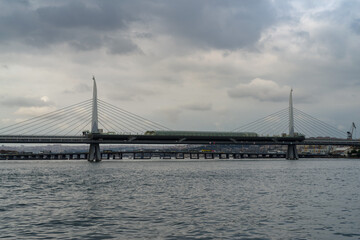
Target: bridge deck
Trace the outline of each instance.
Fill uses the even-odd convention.
[[[113,144],[262,144],[260,145],[274,144],[285,145],[291,143],[297,144],[304,141],[304,137],[255,137],[223,136],[184,136],[180,135],[176,136],[172,135],[167,136],[165,135],[160,136],[148,135],[120,135],[98,134],[91,134],[87,136],[22,136],[0,135],[0,143],[49,143],[84,144],[94,143]]]
[[[88,144],[92,143],[111,144],[209,144],[252,145],[287,145],[291,144],[302,145],[327,145],[360,146],[360,140],[336,139],[307,139],[302,136],[294,137],[266,137],[260,136],[256,137],[222,136],[175,136],[171,135],[167,136],[141,135],[122,135],[100,134],[91,134],[87,136],[19,136],[5,135],[0,135],[0,143],[6,143],[39,144],[43,143],[74,144]]]

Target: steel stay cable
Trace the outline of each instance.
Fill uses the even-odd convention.
[[[251,132],[263,133],[267,132],[271,129],[274,129],[274,126],[270,125],[272,124],[278,123],[273,121],[274,122],[263,122],[258,125],[254,126],[249,126],[243,129],[239,129],[237,130],[238,132],[242,131]]]
[[[40,129],[46,126],[48,127],[44,129],[40,130],[42,131],[36,132],[38,133],[42,132],[53,127],[56,127],[53,125],[57,125],[57,122],[66,123],[65,121],[66,121],[69,119],[74,119],[74,114],[74,112],[68,112],[61,117],[63,118],[57,118],[54,120],[41,125],[42,126],[36,127],[34,127],[39,125],[40,124],[33,125],[31,129],[24,133],[24,134]],[[80,110],[75,112],[75,113],[80,114],[82,115],[85,110],[85,114],[86,113],[90,110],[86,109],[82,109],[84,108],[80,109],[78,109]],[[49,132],[48,133],[55,131],[53,130]],[[49,126],[48,125],[51,125]]]
[[[47,133],[51,133],[60,129],[61,130],[56,133],[57,134],[61,132],[66,131],[66,129],[62,129],[63,126],[71,125],[73,122],[78,120],[79,118],[80,120],[82,119],[89,116],[90,114],[89,115],[90,110],[88,109],[81,109],[78,111],[76,111],[76,116],[73,112],[65,117],[56,121],[54,121],[50,124],[53,124],[49,126],[45,129],[40,130],[43,131],[44,131],[48,129],[51,129],[52,130],[47,132]],[[49,122],[48,124],[45,125],[49,125]],[[55,128],[53,129],[50,128]]]
[[[318,129],[313,128],[309,130],[308,131],[307,136],[312,137],[333,137],[340,138],[338,137],[342,138],[338,135],[329,134],[329,133],[324,131],[323,129],[317,128]],[[301,126],[304,128],[305,128],[305,125]]]
[[[298,126],[294,126],[294,129],[299,133],[305,136],[305,137],[309,136],[306,131],[303,130],[302,127],[301,127],[297,125]]]
[[[109,120],[103,117],[105,116],[102,116],[102,120],[101,124],[105,125],[104,126],[106,125],[108,129],[111,129],[113,133],[114,131],[116,134],[120,134],[120,132],[118,130],[116,125],[114,125],[111,121],[107,121]],[[107,131],[110,132],[109,130]],[[122,128],[121,130],[123,130]]]
[[[326,128],[333,131],[338,132],[343,134],[344,132],[341,131],[335,127],[325,122],[313,117],[310,115],[300,110],[296,109],[296,111],[297,111],[308,118],[309,119],[314,120],[312,121],[317,122],[319,123],[325,127],[326,125]]]
[[[85,128],[86,130],[86,126],[90,125],[92,121],[93,120],[91,120],[87,122],[82,129],[79,130],[75,135],[75,136],[78,135],[83,131],[84,131]]]
[[[286,131],[282,130],[288,128],[287,122],[288,122],[287,118],[281,118],[281,119],[273,124],[270,125],[268,129],[268,135],[271,135],[276,136],[280,135]]]
[[[13,134],[20,132],[22,132],[22,134],[25,134],[33,132],[36,130],[41,129],[40,132],[44,131],[44,128],[47,129],[48,129],[54,126],[54,124],[58,124],[56,123],[64,120],[64,117],[61,117],[63,118],[53,120],[53,121],[45,123],[41,122],[38,123],[32,126],[28,126],[28,127],[24,129],[24,127],[17,130],[18,131],[13,132]],[[44,127],[48,126],[47,128]],[[37,133],[39,133],[38,131]]]
[[[325,126],[330,130],[338,133],[339,134],[344,134],[344,132],[331,125],[316,118],[315,118],[308,114],[298,109],[295,110],[298,111],[309,118],[314,120],[314,121],[318,122],[324,126]]]
[[[274,127],[274,122],[271,123],[269,122],[273,120],[268,118],[271,116],[272,117],[283,117],[288,110],[288,108],[285,109],[281,110],[276,113],[270,115],[250,123],[237,128],[236,130],[247,127],[257,124],[255,127],[255,131],[257,131],[260,133],[269,133],[269,130],[265,131],[266,128],[270,128],[274,131],[279,129],[278,127],[280,123],[285,121],[280,120]],[[332,128],[329,128],[330,125],[326,124],[326,125],[319,120],[310,116],[313,119],[318,120],[315,122],[321,123],[321,132],[326,134],[326,131],[324,132],[324,125],[326,126],[327,125],[326,129],[332,130],[333,134],[335,132],[337,136],[340,132],[341,131],[334,131]],[[309,120],[303,118],[305,117],[300,117],[296,116],[296,120],[300,120],[298,124],[301,124],[301,120],[305,119],[304,120],[310,123],[313,123]],[[295,112],[299,110],[294,108]],[[264,122],[259,122],[264,119]],[[302,127],[302,131],[304,130]],[[305,131],[306,132],[310,130]],[[312,132],[311,129],[310,132]],[[295,118],[295,113],[294,116]]]
[[[270,127],[272,130],[273,135],[280,135],[286,131],[284,131],[282,130],[288,128],[287,124],[286,124],[288,120],[284,118],[285,119],[280,119],[278,122],[273,125],[270,125]]]
[[[281,113],[284,109],[282,110],[277,112],[264,117],[256,120],[250,123],[248,123],[237,128],[232,131],[238,131],[238,129],[242,129],[246,127],[249,127],[253,125],[257,126],[256,125],[263,122],[263,120],[264,120],[270,117],[277,116],[277,114]]]
[[[56,114],[72,108],[77,107],[82,104],[83,104],[87,101],[89,101],[90,100],[86,100],[86,101],[76,104],[66,107],[50,112],[45,114],[28,119],[18,123],[1,128],[0,129],[0,130],[12,127],[15,127],[15,125],[21,125],[19,124],[30,122],[37,121],[42,118],[46,118],[47,116],[55,113]]]
[[[76,136],[79,132],[85,131],[84,130],[87,125],[83,125],[88,122],[92,123],[91,122],[91,118],[89,121],[89,119],[85,119],[85,121],[83,121],[68,132],[64,135],[66,135],[79,128],[81,129],[74,135]],[[80,127],[80,126],[84,126],[81,128]]]
[[[277,134],[277,130],[279,126],[279,123],[277,122],[273,122],[270,124],[262,125],[261,128],[253,129],[253,131],[258,133],[262,135],[274,135],[275,131]]]
[[[77,116],[73,115],[76,113],[71,112],[71,113],[66,115],[59,119],[56,119],[43,125],[39,126],[40,127],[29,129],[31,130],[27,132],[38,130],[36,129],[42,129],[36,133],[39,133],[52,128],[57,128],[61,127],[65,125],[69,125],[70,124],[78,118],[79,116],[83,118],[84,113],[85,114],[89,115],[89,110],[87,109],[81,109],[78,111],[76,111]],[[58,129],[52,129],[52,130],[47,132],[48,134],[57,130]],[[69,123],[68,120],[71,120]],[[45,128],[43,127],[48,126]]]
[[[101,114],[97,117],[99,117],[99,123],[104,124],[106,121],[106,117],[103,115]],[[114,129],[113,126],[112,126],[109,127],[113,130],[112,131],[117,133],[118,132],[115,127]],[[106,123],[110,125],[110,123],[108,122]],[[99,112],[100,114],[100,111]]]
[[[126,132],[132,132],[132,130],[127,130],[127,131],[122,128],[119,128],[119,126],[112,124],[114,123],[109,123],[111,122],[104,120],[106,121],[101,122],[108,125],[110,129],[111,127],[112,131],[118,134]]]
[[[236,132],[237,131],[249,131],[251,129],[256,129],[251,131],[263,131],[263,128],[265,128],[270,124],[269,121],[272,121],[272,117],[269,118],[263,119],[261,120],[263,121],[258,121],[251,123],[253,124],[248,124],[244,126],[237,128]]]
[[[12,131],[11,134],[15,134],[21,132],[24,134],[32,132],[38,129],[43,129],[47,126],[50,126],[47,128],[51,128],[53,126],[50,124],[56,124],[61,121],[63,120],[63,116],[62,118],[54,120],[50,122],[45,123],[41,122],[32,126],[25,126]],[[7,132],[9,132],[8,130]]]
[[[148,124],[146,125],[151,125],[165,129],[171,130],[170,129],[157,123],[150,120],[142,117],[136,114],[130,112],[126,110],[122,109],[104,101],[100,100],[102,102],[109,107],[117,110],[130,117],[134,119],[138,119],[138,121],[144,122],[144,121]]]
[[[296,115],[295,118],[299,120],[299,124],[296,126],[301,126],[305,129],[308,136],[313,136],[318,135],[318,136],[322,135],[326,135],[326,133],[323,129],[314,127],[316,128],[315,129],[311,126],[313,126],[311,122],[307,121],[309,120],[300,115]]]
[[[1,128],[0,127],[0,131],[6,129],[10,128],[11,129],[15,128],[19,125],[23,124],[27,125],[33,123],[31,122],[37,121],[40,119],[45,118],[50,115],[56,113],[56,114],[59,113],[63,112],[63,111],[71,109],[85,103],[89,101],[90,100],[87,100],[80,103],[74,104],[67,107],[62,108],[45,114],[35,117],[28,119],[18,123]]]
[[[109,108],[108,106],[104,105],[103,106],[103,107],[110,111],[116,111],[115,115],[116,113],[118,117],[119,118],[125,120],[123,121],[122,122],[128,125],[129,125],[130,120],[134,125],[138,126],[134,128],[137,128],[138,127],[144,129],[144,131],[149,130],[150,130],[143,127],[144,123],[143,121],[137,119],[132,117],[132,116],[127,115],[122,112],[119,112],[115,109]],[[152,129],[153,129],[153,126],[149,127]],[[126,120],[127,122],[124,121]],[[150,126],[149,124],[148,126]],[[119,115],[120,114],[122,115]]]
[[[69,127],[71,127],[77,124],[82,121],[84,120],[82,119],[88,119],[89,117],[88,118],[89,113],[88,112],[84,112],[86,113],[83,113],[79,116],[75,118],[72,118],[72,120],[68,122],[64,122],[60,123],[55,126],[50,126],[54,129],[52,129],[49,131],[47,131],[47,135],[48,134],[55,132],[54,135],[67,135],[63,132],[68,132]],[[43,129],[42,131],[44,131]]]
[[[314,132],[308,127],[311,125],[303,125],[303,122],[300,120],[302,120],[299,116],[299,115],[294,112],[294,119],[296,122],[296,124],[294,124],[294,129],[299,129],[301,133],[305,135],[305,136],[309,136],[309,133]]]
[[[138,120],[135,120],[130,118],[126,116],[125,117],[123,113],[121,113],[121,115],[117,112],[113,113],[112,115],[116,115],[116,118],[112,118],[112,116],[110,117],[110,114],[108,112],[104,111],[103,113],[105,114],[111,118],[115,120],[116,119],[118,124],[132,131],[132,130],[127,127],[128,126],[130,121],[131,121],[133,125],[138,126],[133,128],[139,129],[136,127],[143,128],[143,126],[139,124],[138,125]],[[101,104],[100,106],[101,106],[106,110],[110,111],[114,111],[115,110],[108,107],[105,105]],[[126,121],[127,119],[127,123]],[[144,129],[146,129],[145,127]]]
[[[128,126],[129,124],[129,122],[125,122],[125,120],[132,121],[133,126],[132,127],[138,130],[140,129],[144,129],[142,130],[145,131],[153,129],[151,128],[152,129],[147,129],[138,123],[138,121],[134,121],[133,119],[130,119],[125,116],[125,118],[123,115],[119,115],[119,113],[116,113],[112,115],[116,115],[118,117],[115,119],[119,120],[117,121],[120,125],[119,121]],[[112,110],[105,106],[101,106],[105,108],[105,110]],[[109,115],[107,112],[103,112],[105,113]],[[130,128],[126,127],[124,127],[128,129]],[[121,126],[125,126],[123,125],[121,124]],[[130,131],[132,131],[131,128]],[[141,131],[143,131],[141,130],[139,130]],[[135,126],[137,127],[134,127]]]
[[[298,131],[297,132],[306,136],[308,135],[308,131],[306,127],[305,130],[302,125],[301,119],[295,114],[294,115],[294,123],[296,120],[296,124],[294,124],[294,131]]]
[[[344,135],[344,132],[342,132],[339,130],[334,130],[334,126],[330,128],[331,125],[326,124],[326,125],[321,121],[317,119],[316,118],[314,122],[314,118],[309,118],[309,115],[305,114],[302,114],[304,113],[300,111],[301,115],[300,113],[299,115],[302,119],[303,120],[311,126],[312,125],[316,125],[318,130],[325,134],[330,136],[333,134],[337,136],[342,135]]]
[[[44,117],[38,119],[40,120],[35,123],[36,124],[30,125],[31,124],[35,122],[33,121],[28,123],[21,126],[14,126],[12,129],[8,129],[8,130],[4,132],[8,132],[12,130],[13,130],[13,128],[17,128],[15,132],[14,133],[20,132],[24,130],[24,128],[30,129],[40,125],[42,126],[47,125],[52,123],[50,122],[43,124],[44,122],[55,118],[55,120],[51,122],[54,122],[59,121],[63,118],[67,116],[73,112],[67,112],[62,115],[62,118],[56,118],[63,112],[57,112],[53,115],[46,114],[48,115],[44,118]],[[87,105],[81,105],[82,107]],[[79,107],[81,106],[77,106],[75,107]],[[75,108],[74,106],[73,108]]]
[[[264,135],[274,135],[272,136],[278,135],[282,133],[281,129],[286,128],[285,122],[286,124],[286,121],[284,120],[282,121],[280,121],[276,122],[268,127],[268,128],[264,130],[260,130],[262,131],[266,134]],[[285,124],[285,127],[284,126]]]
[[[105,132],[110,132],[108,128],[107,129],[106,124],[105,126],[103,122],[102,122],[97,123],[101,126],[103,126],[101,127],[107,131]],[[99,121],[101,119],[100,115],[99,117],[98,115]]]
[[[231,131],[238,131],[238,129],[245,127],[247,127],[249,125],[255,124],[270,116],[276,115],[277,114],[283,111],[289,109],[287,108],[286,108],[271,114],[267,116],[261,118],[249,123],[245,124],[234,129]]]
[[[99,120],[99,124],[101,124],[107,132],[111,132],[109,129],[112,129],[112,132],[117,132],[116,131],[110,124],[109,126],[109,122],[105,121],[104,120],[103,115],[100,115],[98,116]]]
[[[286,111],[281,110],[283,111],[280,111],[275,114],[270,115],[262,118],[249,124],[243,126],[238,128],[237,131],[238,131],[241,129],[246,131],[248,129],[256,129],[256,131],[263,131],[264,128],[267,128],[268,125],[272,123],[269,121],[273,121],[273,119],[280,118],[280,119],[284,117],[287,114]]]
[[[119,127],[122,131],[124,127],[126,129],[130,132],[134,132],[136,131],[132,131],[134,130],[128,127],[129,124],[123,121],[118,119],[118,118],[122,119],[122,117],[120,116],[116,116],[118,117],[113,118],[113,116],[108,114],[108,113],[104,111],[103,113],[102,111],[102,114],[112,121],[114,125],[115,126]],[[139,130],[140,129],[136,127],[132,127],[135,128],[137,130]],[[143,126],[139,126],[140,128]],[[141,129],[140,131],[142,131]]]
[[[120,128],[120,130],[126,129],[131,132],[133,131],[133,130],[127,127],[127,123],[123,121],[118,119],[119,118],[121,118],[121,116],[118,116],[114,118],[112,115],[110,115],[105,111],[100,110],[103,115],[108,119],[113,122],[113,125]],[[104,105],[104,107],[106,111],[106,107]]]
[[[307,125],[297,125],[296,128],[300,129],[300,130],[305,136],[309,138],[314,137],[322,136],[324,135],[323,133],[315,132],[314,129],[310,129],[305,126]]]
[[[269,131],[269,129],[273,129],[271,130],[273,131],[277,129],[279,124],[284,124],[282,123],[287,121],[283,118],[283,117],[287,115],[288,114],[284,113],[280,116],[276,116],[279,117],[278,121],[277,121],[273,119],[266,119],[266,122],[258,126],[258,131],[261,132],[265,132],[265,130]]]
[[[324,127],[324,126],[317,124],[319,122],[314,122],[302,115],[299,116],[304,123],[305,124],[310,126],[314,126],[315,129],[319,136],[321,135],[326,136],[326,135],[331,136],[334,134],[337,136],[340,134],[338,132],[330,131],[329,133],[329,129]]]
[[[104,131],[105,130],[107,130],[104,132],[103,130],[103,134],[105,133],[106,135],[106,132],[109,133],[110,132],[114,132],[114,129],[113,129],[105,124],[103,123],[105,122],[100,123],[99,121],[99,127],[101,125]]]
[[[90,111],[87,111],[83,113],[77,118],[73,118],[75,119],[71,121],[64,124],[65,125],[73,125],[77,124],[76,127],[67,132],[64,134],[66,135],[68,134],[79,126],[80,126],[79,123],[83,124],[85,118],[86,123],[89,119],[91,119],[90,115]],[[66,130],[67,129],[63,129],[56,133],[57,134],[62,133],[60,132],[65,132]],[[76,121],[75,123],[73,122]],[[62,124],[61,126],[63,126]]]
[[[304,131],[305,129],[304,134],[307,136],[313,136],[313,135],[315,131],[312,129],[310,124],[303,124],[301,116],[300,116],[296,114],[295,116],[294,114],[294,118],[299,120],[297,125],[294,127],[301,127]]]
[[[141,121],[145,121],[148,125],[152,125],[158,127],[162,127],[160,128],[165,129],[170,130],[170,129],[162,125],[152,121],[148,119],[146,119],[138,115],[125,110],[115,106],[111,104],[106,102],[99,99],[99,101],[107,105],[111,108],[116,109],[116,110],[125,114],[126,114],[132,118],[140,119],[138,120]]]
[[[311,134],[308,135],[316,136],[315,135],[315,134],[319,136],[333,136],[334,133],[336,137],[340,133],[335,132],[331,132],[329,133],[328,129],[327,129],[320,125],[320,126],[317,124],[311,121],[311,119],[309,119],[302,115],[299,115],[299,117],[303,120],[304,124],[304,125],[308,126],[312,126],[314,127],[310,129]],[[309,130],[309,127],[308,128]]]
[[[282,131],[279,132],[283,133],[286,133],[286,130],[290,127],[288,126],[283,126],[283,127]]]
[[[105,120],[106,121],[107,121],[109,125],[111,125],[114,130],[115,128],[115,132],[120,133],[130,132],[128,133],[136,132],[132,129],[128,128],[129,127],[118,123],[116,120],[116,118],[113,118],[110,116],[105,112],[103,116]]]
[[[269,116],[268,116],[264,118],[260,119],[262,120],[262,122],[258,121],[257,124],[257,125],[251,126],[255,128],[252,129],[256,129],[254,131],[262,132],[265,130],[263,129],[269,128],[270,125],[274,123],[272,122],[274,118],[279,118],[281,119],[288,113],[284,112],[283,112],[277,115]],[[251,129],[250,126],[249,125],[249,129]]]

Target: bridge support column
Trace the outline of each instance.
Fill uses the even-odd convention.
[[[286,157],[286,159],[291,160],[295,160],[299,159],[296,146],[295,144],[291,144],[289,145],[288,145]]]
[[[294,120],[293,105],[292,94],[293,90],[291,89],[290,93],[289,102],[289,137],[293,137],[295,136],[294,127]],[[296,160],[298,159],[298,155],[297,151],[296,146],[295,144],[289,144],[287,150],[286,159],[291,160]]]
[[[92,118],[91,133],[93,134],[97,134],[99,133],[98,124],[98,117],[97,98],[97,88],[95,78],[93,75],[93,89],[92,108]],[[88,161],[91,162],[100,162],[101,160],[102,155],[101,155],[99,143],[91,143],[90,145],[88,157]]]
[[[101,160],[101,155],[99,143],[91,143],[90,145],[88,157],[88,161],[91,162],[100,162]]]

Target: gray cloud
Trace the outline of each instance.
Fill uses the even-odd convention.
[[[164,116],[167,120],[168,121],[174,123],[178,122],[181,114],[183,112],[179,109],[169,108],[170,109],[165,109],[159,110],[159,113],[163,115],[164,115]]]
[[[11,108],[12,107],[38,107],[53,106],[53,103],[50,101],[44,101],[44,99],[43,98],[39,98],[21,97],[11,97],[7,96],[6,98],[4,97],[0,99],[0,104],[7,107]]]
[[[345,25],[349,27],[355,16],[357,19],[358,15],[354,14],[360,7],[360,2],[356,0],[347,0],[345,1],[333,1],[331,7],[326,8],[324,2],[327,3],[327,1],[309,1],[312,2],[308,9],[319,9],[312,14],[312,18],[318,21],[330,22],[336,24]]]
[[[141,52],[140,48],[135,44],[134,44],[132,40],[128,38],[118,38],[116,39],[109,39],[109,42],[108,53],[115,54],[128,54],[134,52]]]
[[[75,86],[75,91],[80,92],[78,93],[90,92],[92,91],[92,87],[86,84],[77,84],[79,85]]]
[[[359,44],[360,26],[360,1],[313,0],[247,0],[243,1],[221,0],[176,1],[154,0],[118,0],[40,0],[22,1],[4,0],[0,2],[0,67],[1,95],[10,99],[0,98],[1,105],[28,107],[24,110],[33,111],[32,105],[47,105],[36,100],[32,103],[16,96],[28,96],[30,89],[36,87],[39,94],[50,96],[55,103],[70,105],[91,96],[90,89],[79,78],[94,73],[99,76],[99,96],[112,100],[124,108],[135,109],[149,119],[166,119],[183,129],[190,127],[196,129],[214,125],[227,126],[230,118],[237,124],[240,117],[242,121],[253,120],[252,113],[244,116],[244,112],[270,113],[287,106],[290,87],[294,87],[294,101],[305,112],[313,113],[318,119],[333,119],[338,123],[354,121],[360,117],[356,111],[359,100],[360,51]],[[272,80],[273,86],[251,85],[249,80],[257,78]],[[232,111],[224,118],[215,112],[225,106]],[[211,99],[211,104],[185,104],[183,98],[193,102]],[[12,110],[4,107],[1,115],[11,118]],[[59,93],[59,86],[71,93],[90,93],[66,95]],[[167,109],[161,115],[157,109]],[[9,69],[1,67],[5,63]]]
[[[106,97],[109,99],[116,101],[143,101],[147,98],[151,96],[155,96],[161,94],[151,89],[147,89],[142,87],[131,87],[127,86],[124,88],[121,87],[112,89]]]
[[[360,18],[356,19],[354,19],[351,25],[351,28],[355,33],[360,35]]]
[[[77,50],[82,51],[87,51],[94,50],[99,48],[103,45],[103,41],[101,37],[91,34],[83,34],[85,35],[81,35],[77,38],[71,39],[70,38],[68,42],[70,46]]]
[[[232,98],[252,98],[261,101],[272,101],[276,102],[281,101],[286,101],[288,93],[291,87],[285,86],[279,86],[276,82],[268,80],[264,80],[259,78],[257,78],[246,84],[240,84],[235,88],[228,90],[228,95]]]
[[[144,26],[151,22],[150,32],[135,33],[134,38],[149,38],[155,33],[169,35],[188,44],[198,47],[226,49],[234,49],[253,46],[259,38],[262,31],[273,24],[276,20],[275,12],[270,2],[265,0],[252,0],[236,1],[232,0],[220,1],[215,0],[209,1],[177,1],[173,2],[165,1],[116,1],[112,0],[102,1],[69,0],[57,2],[39,1],[36,7],[26,1],[22,4],[8,4],[9,12],[3,12],[0,17],[0,41],[20,41],[26,44],[39,47],[65,42],[79,50],[90,50],[105,46],[109,49],[109,53],[119,54],[128,53],[140,49],[130,38],[123,37],[117,38],[111,37],[113,31],[127,32],[131,23],[137,22]]]
[[[263,0],[253,0],[235,1],[231,0],[219,1],[214,0],[210,1],[201,0],[197,1],[185,0],[187,1],[157,1],[154,10],[155,15],[161,19],[161,24],[164,29],[163,31],[185,41],[198,47],[216,48],[223,49],[235,49],[253,46],[259,38],[262,31],[273,24],[276,20],[275,11],[269,1]]]
[[[210,111],[212,108],[212,104],[210,103],[194,103],[190,104],[187,104],[182,106],[182,109],[190,110],[195,111]]]
[[[112,30],[122,28],[126,28],[125,20],[129,20],[133,17],[121,8],[115,1],[92,1],[93,5],[87,5],[85,1],[74,0],[76,1],[66,1],[67,4],[56,6],[49,6],[38,8],[36,12],[42,22],[45,22],[54,27],[67,28],[86,28],[104,31],[105,30]]]
[[[92,87],[86,84],[82,83],[81,83],[77,85],[71,90],[64,90],[63,93],[68,94],[80,93],[84,93],[91,92],[92,91]]]
[[[114,31],[119,31],[126,32],[128,23],[135,21],[134,15],[130,13],[131,4],[126,1],[89,1],[76,0],[72,1],[62,1],[47,5],[48,1],[39,1],[39,6],[35,6],[26,1],[22,4],[7,4],[8,12],[1,11],[0,18],[0,41],[5,42],[18,42],[36,47],[44,47],[60,43],[66,43],[75,49],[84,51],[96,49],[102,47],[108,48],[109,52],[117,54],[128,53],[139,48],[130,39],[110,37]]]

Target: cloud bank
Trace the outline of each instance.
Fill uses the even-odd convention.
[[[225,0],[196,1],[132,0],[117,1],[113,0],[66,0],[62,1],[48,0],[25,0],[17,1],[5,0],[0,2],[0,103],[3,108],[0,119],[15,119],[17,114],[26,112],[24,107],[36,114],[35,108],[58,108],[91,98],[91,79],[94,74],[98,81],[99,97],[116,105],[175,129],[228,130],[284,108],[287,104],[290,88],[294,88],[294,105],[304,111],[337,126],[346,126],[360,118],[358,108],[360,84],[359,78],[360,72],[360,3],[356,1],[321,0],[317,1]],[[39,99],[47,95],[51,101],[45,102]]]

